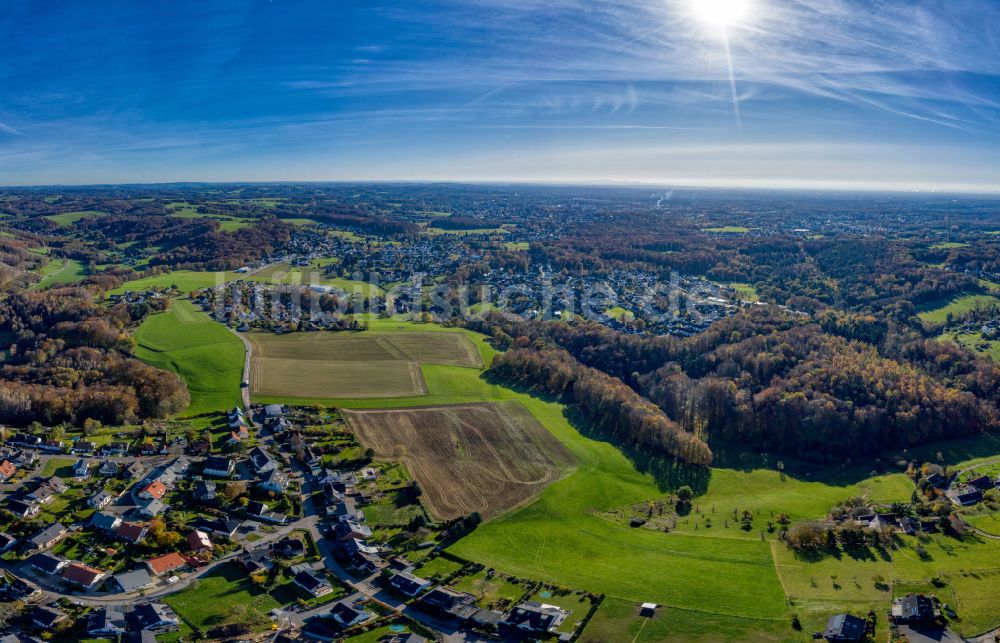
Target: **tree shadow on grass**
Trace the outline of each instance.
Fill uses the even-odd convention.
[[[689,486],[697,496],[707,492],[711,475],[711,468],[687,464],[669,456],[657,452],[648,446],[629,443],[621,444],[612,439],[605,431],[591,422],[575,409],[567,405],[564,415],[569,423],[584,436],[590,439],[612,445],[627,457],[638,472],[652,476],[659,490],[663,492],[677,489],[682,486]]]

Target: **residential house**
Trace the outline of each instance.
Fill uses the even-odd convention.
[[[135,629],[153,631],[164,631],[179,628],[179,618],[165,603],[156,603],[140,603],[135,605],[128,618],[131,626]]]
[[[208,551],[213,550],[213,545],[207,533],[199,530],[193,530],[187,537],[188,546],[195,552]]]
[[[305,546],[302,540],[285,536],[281,541],[272,545],[272,553],[283,558],[295,558],[305,554]]]
[[[101,491],[89,498],[87,502],[89,506],[98,509],[102,509],[112,502],[114,498],[112,494],[106,491]]]
[[[340,503],[333,508],[332,514],[338,521],[345,522],[349,521],[351,522],[360,523],[365,521],[364,512],[356,508],[356,502],[353,498],[347,497]]]
[[[895,624],[904,624],[912,626],[926,626],[934,624],[938,616],[933,600],[927,596],[916,594],[912,594],[905,597],[895,599],[892,603],[891,610],[891,615]]]
[[[66,527],[59,523],[53,523],[36,533],[26,541],[30,550],[37,550],[48,549],[58,542],[67,532]]]
[[[373,481],[377,480],[378,472],[375,468],[371,467],[367,467],[362,469],[360,473],[365,481]]]
[[[248,423],[242,409],[235,408],[228,413],[228,424],[229,428],[234,429],[240,426],[247,425]]]
[[[227,443],[233,445],[238,444],[250,438],[250,433],[248,427],[241,425],[238,427],[231,430]]]
[[[58,495],[54,489],[46,483],[43,483],[31,492],[25,495],[25,499],[41,504],[47,504]]]
[[[126,632],[126,621],[124,607],[117,605],[108,605],[91,611],[87,618],[86,631],[89,636],[115,638]]]
[[[282,494],[286,492],[289,482],[288,475],[277,469],[270,469],[262,475],[256,486],[265,490],[273,492],[277,494]]]
[[[541,634],[554,631],[565,619],[570,613],[560,607],[541,603],[533,600],[514,607],[511,611],[499,624],[501,632],[520,633],[519,635],[532,634]]]
[[[203,471],[205,475],[224,478],[231,476],[235,468],[235,462],[230,458],[219,456],[211,456],[206,459]]]
[[[147,532],[147,527],[142,524],[130,522],[122,522],[115,530],[116,535],[121,539],[132,544],[137,543],[144,538]]]
[[[9,443],[25,447],[35,448],[42,444],[42,440],[40,437],[23,433],[16,433],[13,437],[8,440]]]
[[[60,494],[66,492],[69,487],[60,477],[56,476],[52,476],[47,480],[46,480],[45,484],[52,488],[55,492]]]
[[[413,633],[400,633],[394,635],[390,638],[386,639],[384,643],[427,643],[429,639]]]
[[[39,512],[39,508],[37,505],[31,504],[18,500],[8,500],[6,507],[7,510],[20,517],[25,518],[37,516]]]
[[[193,492],[194,497],[197,501],[204,502],[209,502],[215,500],[217,495],[217,486],[214,481],[206,480],[201,480],[196,483]]]
[[[114,575],[114,579],[122,592],[131,593],[153,586],[153,579],[146,569],[139,568],[131,571]]]
[[[101,447],[100,451],[103,456],[127,456],[130,448],[130,441],[112,441]]]
[[[279,404],[271,404],[264,407],[265,418],[269,419],[274,418],[281,418],[284,414],[284,407]]]
[[[373,532],[370,527],[349,521],[335,523],[333,527],[333,535],[338,540],[343,540],[354,539],[365,540],[371,537]]]
[[[829,618],[823,636],[825,640],[833,642],[843,642],[856,643],[862,640],[866,632],[866,623],[863,619],[847,614],[837,614]]]
[[[983,492],[993,488],[993,483],[988,476],[980,476],[968,481],[967,485],[980,491]]]
[[[226,520],[219,518],[211,518],[200,516],[190,525],[193,527],[207,532],[213,534],[224,536],[231,539],[236,533],[240,526],[240,521],[234,520]]]
[[[402,594],[409,597],[413,597],[427,589],[432,585],[431,581],[421,578],[410,573],[405,571],[395,573],[389,578],[388,583],[393,589]]]
[[[98,471],[101,476],[110,477],[118,475],[120,468],[117,462],[110,460],[106,460],[101,465]]]
[[[188,567],[189,563],[189,559],[181,554],[176,552],[172,552],[149,560],[145,563],[153,575],[157,576],[161,575]]]
[[[65,450],[65,444],[60,440],[49,439],[44,441],[38,448],[42,451],[49,453],[63,453]]]
[[[167,492],[167,486],[161,480],[156,479],[144,486],[138,494],[138,497],[145,500],[160,500]]]
[[[18,540],[14,537],[4,532],[0,534],[0,553],[8,551],[14,547],[17,544]]]
[[[345,629],[359,625],[373,619],[374,615],[366,610],[362,609],[356,609],[345,602],[338,602],[329,610],[329,615],[341,628]]]
[[[32,623],[43,630],[51,630],[55,625],[68,618],[68,614],[58,609],[45,606],[40,606],[35,608],[31,615],[31,619]]]
[[[84,478],[89,476],[89,472],[91,465],[89,461],[81,457],[75,464],[73,468],[74,476],[78,478]]]
[[[323,596],[332,592],[333,590],[329,582],[312,571],[301,571],[294,577],[293,582],[310,594],[315,597]]]
[[[26,560],[26,564],[34,568],[44,574],[52,575],[57,573],[63,569],[69,563],[65,559],[43,552],[31,556]]]
[[[71,448],[71,453],[81,455],[92,455],[96,448],[96,444],[90,441],[76,440]]]
[[[181,456],[174,459],[171,463],[168,468],[172,473],[172,474],[178,478],[182,478],[186,476],[190,469],[191,465],[191,461],[185,457]]]
[[[146,470],[144,465],[140,461],[136,460],[127,465],[122,472],[125,479],[130,480],[141,478],[144,474]]]
[[[121,518],[116,515],[98,511],[93,514],[90,520],[91,526],[107,533],[111,533],[115,531],[122,522]]]
[[[955,500],[959,505],[966,506],[974,505],[982,501],[983,497],[982,491],[974,488],[964,488],[955,496]]]
[[[439,614],[460,623],[470,619],[477,609],[474,605],[475,597],[471,594],[454,590],[446,587],[436,587],[424,594],[420,600],[420,605],[429,611]]]
[[[152,500],[139,509],[139,513],[148,517],[153,518],[165,511],[166,507],[160,500]]]
[[[248,455],[251,464],[257,474],[262,474],[277,468],[277,464],[272,457],[268,454],[266,450],[258,446],[252,449]]]
[[[91,589],[101,581],[107,575],[104,571],[79,563],[74,562],[66,566],[62,571],[62,578],[67,581],[76,584],[85,589]]]
[[[267,522],[275,524],[284,524],[287,520],[287,516],[281,513],[272,511],[265,503],[258,501],[250,501],[246,506],[245,510],[248,516]]]
[[[13,463],[6,459],[4,459],[0,464],[0,482],[5,482],[14,476],[18,468]]]
[[[265,549],[259,549],[252,551],[247,551],[239,558],[239,562],[243,565],[250,575],[256,572],[269,570],[273,567],[274,563],[269,552]]]
[[[25,602],[42,596],[42,591],[38,586],[31,582],[18,577],[8,572],[3,575],[3,584],[0,590],[0,594],[8,600],[13,601],[19,600]]]

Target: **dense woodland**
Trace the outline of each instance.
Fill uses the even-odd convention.
[[[1000,396],[1000,371],[992,361],[973,357],[954,346],[926,340],[902,327],[870,317],[828,313],[815,318],[771,307],[754,307],[714,325],[707,332],[685,339],[622,334],[597,324],[574,325],[555,322],[511,322],[495,314],[477,326],[506,346],[546,345],[561,348],[585,365],[597,369],[651,400],[686,434],[704,436],[712,443],[728,443],[820,461],[913,446],[935,440],[1000,430],[996,404]],[[512,351],[497,374],[556,393],[561,388],[550,383],[551,373],[532,362],[538,359],[523,351]],[[513,376],[511,362],[526,361]],[[548,359],[559,355],[542,349]]]
[[[158,370],[127,356],[133,348],[133,340],[127,329],[135,321],[133,312],[123,305],[107,308],[94,305],[92,291],[84,288],[65,288],[38,292],[18,292],[0,303],[0,332],[4,332],[6,353],[0,372],[0,422],[22,425],[35,421],[50,425],[66,422],[80,426],[87,418],[115,426],[145,418],[160,418],[184,409],[190,401],[186,386],[174,373]]]

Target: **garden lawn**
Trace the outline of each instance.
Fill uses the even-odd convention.
[[[244,572],[234,563],[226,563],[191,586],[164,599],[167,604],[183,619],[193,627],[203,630],[210,629],[225,619],[237,605],[245,605],[249,610],[266,617],[269,611],[283,605],[272,594],[261,588],[254,586]]]
[[[187,384],[192,402],[184,414],[193,415],[224,410],[240,404],[241,400],[240,386],[242,379],[245,351],[242,341],[226,328],[198,310],[188,300],[173,300],[170,310],[148,317],[134,334],[137,344],[135,355],[146,363],[178,373]]]
[[[760,620],[708,614],[702,612],[663,607],[658,608],[654,617],[648,619],[639,615],[637,602],[606,597],[578,640],[584,643],[603,643],[609,641],[625,641],[635,643],[658,643],[664,641],[682,641],[696,643],[708,643],[738,641],[753,643],[790,640],[792,632],[785,621]]]

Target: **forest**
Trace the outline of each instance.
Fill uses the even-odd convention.
[[[124,305],[104,308],[93,303],[93,292],[82,286],[35,292],[18,292],[0,303],[0,330],[9,341],[5,340],[6,355],[0,370],[0,421],[21,426],[36,421],[49,425],[64,423],[79,425],[89,418],[113,426],[148,418],[161,418],[183,410],[190,401],[186,385],[176,374],[151,367],[128,356],[135,344],[127,328],[134,322],[133,313]]]
[[[473,326],[491,335],[498,344],[514,347],[539,346],[537,356],[524,349],[511,352],[494,367],[499,376],[559,394],[566,388],[564,371],[572,371],[557,349],[648,399],[664,412],[671,428],[678,427],[684,435],[701,436],[710,444],[728,444],[824,462],[924,444],[931,441],[1000,430],[996,404],[1000,396],[1000,373],[994,363],[943,343],[926,340],[904,326],[870,317],[830,313],[816,319],[774,307],[755,307],[716,323],[706,332],[690,338],[656,337],[619,333],[598,324],[566,324],[558,322],[513,322],[494,314]],[[613,385],[595,392],[598,397],[620,395]],[[600,408],[601,402],[590,402],[589,408]]]

